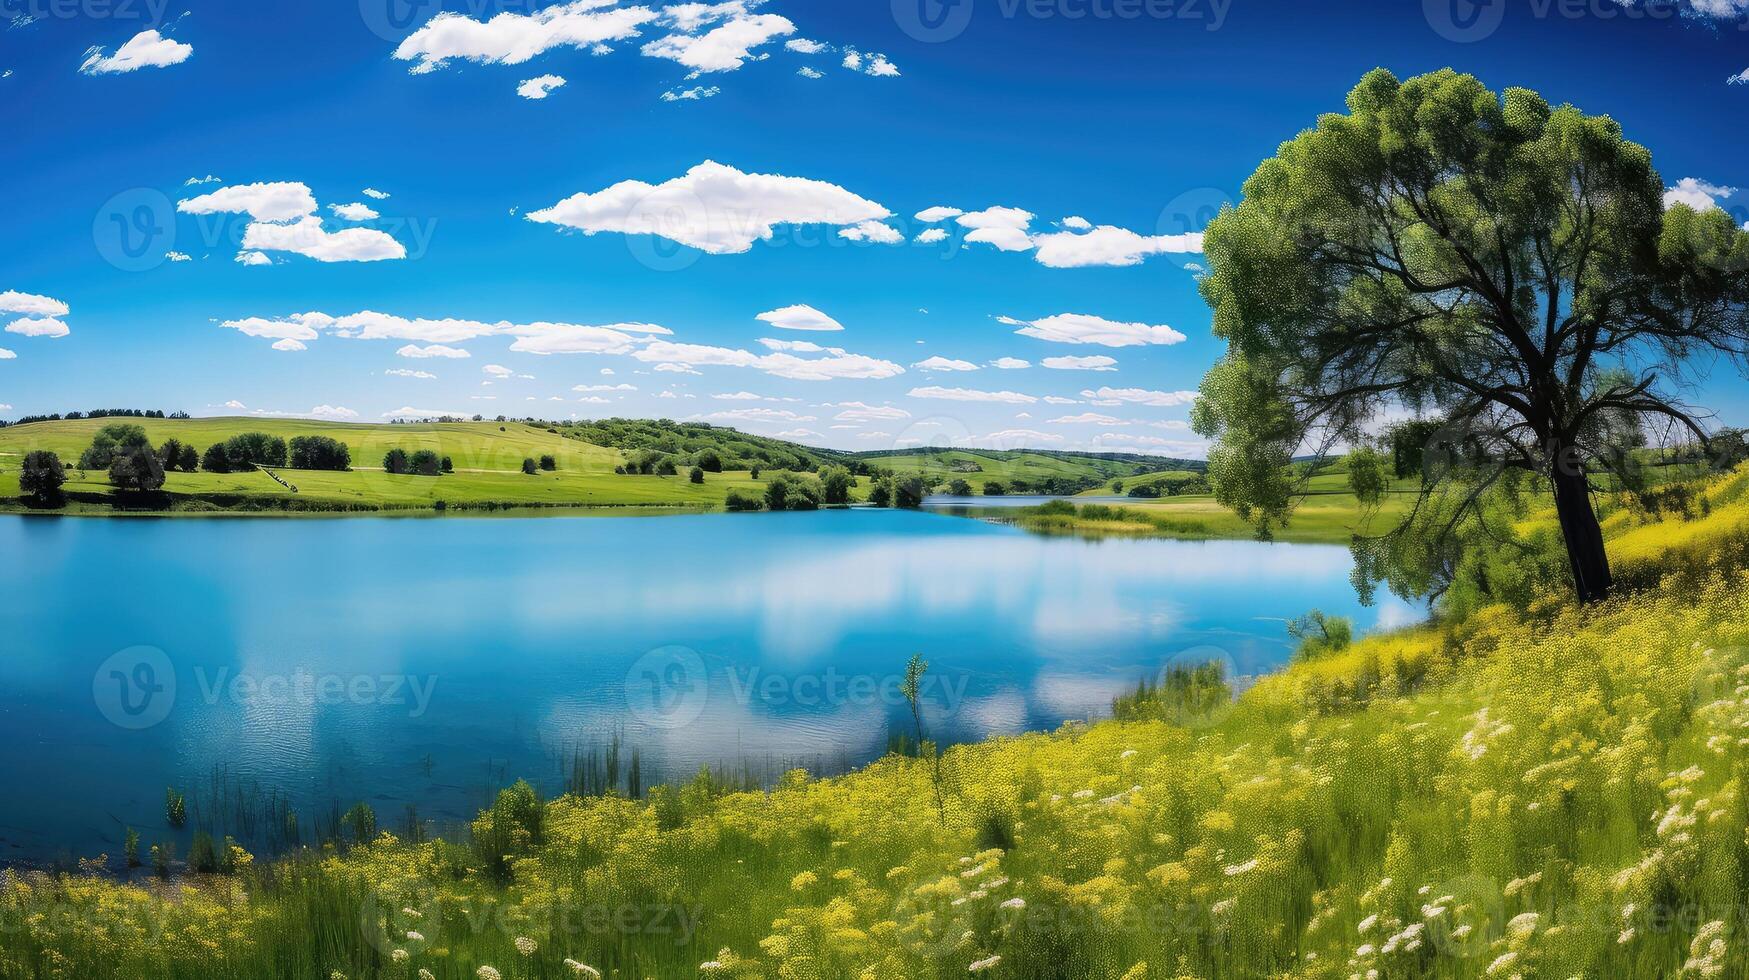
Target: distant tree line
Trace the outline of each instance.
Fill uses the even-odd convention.
[[[71,420],[113,418],[184,419],[191,418],[186,412],[178,411],[167,413],[161,410],[121,409],[99,409],[86,412],[75,411],[62,414],[44,414],[23,416],[10,423],[0,419],[0,427],[11,425],[22,425],[37,422]]]
[[[453,462],[449,456],[441,456],[434,451],[427,449],[416,450],[410,454],[404,449],[397,447],[389,450],[384,457],[382,467],[389,474],[424,476],[434,477],[453,472]]]

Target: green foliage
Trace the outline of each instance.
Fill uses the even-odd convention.
[[[1392,478],[1391,463],[1384,455],[1364,445],[1353,450],[1344,459],[1347,465],[1349,485],[1356,498],[1364,507],[1378,507],[1389,490]]]
[[[230,462],[222,443],[216,443],[208,447],[202,455],[200,463],[201,469],[211,473],[230,473]]]
[[[408,460],[408,472],[416,476],[436,477],[442,474],[441,459],[437,453],[428,449],[421,449],[412,453]]]
[[[544,471],[551,472],[557,470],[557,462],[555,457],[551,454],[542,454],[539,458],[539,468]]]
[[[1346,617],[1328,615],[1314,608],[1304,615],[1288,621],[1286,628],[1289,636],[1300,642],[1295,654],[1298,659],[1314,659],[1327,654],[1345,650],[1353,640],[1352,622]]]
[[[110,467],[117,452],[122,450],[149,451],[150,447],[144,428],[136,424],[114,423],[103,427],[94,435],[90,445],[82,454],[79,461],[79,470],[105,470]]]
[[[793,474],[779,474],[770,480],[765,488],[764,501],[766,508],[772,511],[795,510],[802,511],[819,509],[824,496],[819,481]]]
[[[703,468],[695,465],[690,470],[688,475],[690,483],[697,484],[704,484],[705,472]]]
[[[182,828],[186,822],[186,805],[184,795],[172,787],[167,787],[165,797],[165,808],[167,823],[174,828]]]
[[[894,507],[906,509],[919,509],[928,493],[928,487],[919,475],[899,477],[894,483],[892,499]]]
[[[962,478],[955,478],[950,482],[948,491],[951,495],[958,496],[969,496],[973,494],[973,489],[970,483]]]
[[[522,461],[521,468],[522,473],[526,475],[536,475],[538,471],[537,464],[533,458],[526,458]]]
[[[140,867],[141,863],[139,848],[140,844],[140,838],[138,832],[129,826],[125,829],[124,844],[124,863],[128,869]]]
[[[835,464],[822,467],[819,471],[818,476],[825,504],[842,505],[849,502],[851,488],[857,484],[848,468]]]
[[[762,510],[765,502],[759,497],[751,495],[739,490],[730,490],[726,495],[724,504],[725,510],[732,512],[749,512]]]
[[[262,432],[244,432],[225,440],[224,451],[231,472],[245,471],[260,466],[279,468],[286,466],[288,457],[287,441],[279,436]]]
[[[35,450],[26,455],[21,464],[19,484],[22,493],[45,505],[58,504],[62,498],[62,488],[66,478],[65,469],[56,453],[44,450]]]
[[[336,439],[325,436],[294,436],[289,442],[289,466],[296,469],[313,470],[347,471],[351,465],[351,454],[348,446]]]
[[[408,474],[411,468],[410,455],[404,450],[398,446],[387,451],[383,458],[382,467],[384,471],[390,474]]]
[[[117,488],[124,491],[144,492],[157,490],[162,487],[165,478],[164,469],[156,454],[148,447],[141,448],[121,447],[113,451],[108,469],[109,482]]]
[[[377,819],[373,809],[367,803],[359,802],[346,812],[342,819],[342,823],[350,831],[355,842],[361,844],[367,843],[377,836]]]
[[[1226,679],[1224,666],[1217,661],[1193,664],[1173,664],[1166,669],[1158,682],[1152,684],[1144,677],[1133,692],[1117,696],[1112,703],[1113,718],[1123,721],[1155,720],[1177,725],[1195,725],[1207,722],[1229,707],[1234,695]]]

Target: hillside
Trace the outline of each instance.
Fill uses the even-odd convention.
[[[242,510],[429,509],[437,503],[465,507],[632,506],[718,507],[729,489],[759,490],[760,485],[746,469],[707,473],[703,484],[690,483],[685,473],[703,448],[748,446],[788,466],[817,465],[818,455],[797,446],[717,428],[715,441],[694,436],[670,452],[659,441],[623,448],[596,444],[583,438],[591,430],[511,421],[370,424],[246,417],[196,419],[118,418],[43,421],[0,428],[0,497],[17,499],[19,463],[27,452],[42,449],[55,452],[68,467],[69,510],[104,509],[116,502],[152,510]],[[169,472],[161,495],[137,502],[118,496],[102,472],[83,473],[72,468],[99,429],[111,423],[140,424],[155,447],[172,438],[201,449],[241,433],[259,432],[289,440],[297,436],[328,436],[349,446],[353,464],[350,473],[277,468],[239,473]],[[436,478],[382,472],[383,456],[392,448],[433,451],[452,460],[454,472]],[[674,462],[676,474],[614,472],[640,455]],[[549,455],[556,461],[555,471],[524,475],[522,461]],[[732,466],[739,458],[726,453],[722,462]]]
[[[270,975],[374,977],[677,976],[804,977],[1278,977],[1740,976],[1742,942],[1736,914],[1749,900],[1749,849],[1745,849],[1749,652],[1749,473],[1736,473],[1700,491],[1708,505],[1683,517],[1615,510],[1608,532],[1625,591],[1600,607],[1577,608],[1560,595],[1302,652],[1293,664],[1229,700],[1217,679],[1198,688],[1179,678],[1119,700],[1120,718],[949,749],[939,764],[899,753],[843,778],[817,779],[796,771],[771,791],[737,791],[705,774],[683,787],[541,801],[523,786],[509,789],[462,834],[446,842],[334,832],[322,849],[273,863],[233,853],[218,872],[124,885],[94,874],[9,874],[0,880],[1,976],[246,977]],[[685,917],[685,929],[577,929],[568,916],[621,908]]]
[[[1119,477],[1166,468],[1200,468],[1200,462],[1185,463],[1161,458],[1120,454],[1099,454],[1036,450],[1031,451],[953,450],[882,451],[857,454],[857,458],[900,474],[917,474],[944,488],[955,480],[965,480],[974,494],[984,494],[986,483],[1001,483],[1004,492],[1075,493]]]

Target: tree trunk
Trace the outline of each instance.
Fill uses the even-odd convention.
[[[1553,474],[1554,491],[1558,516],[1578,598],[1583,603],[1597,602],[1607,598],[1613,584],[1602,533],[1590,500],[1588,480],[1582,466],[1564,459],[1557,453]]]

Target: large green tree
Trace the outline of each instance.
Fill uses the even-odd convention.
[[[1368,73],[1348,97],[1346,114],[1329,114],[1283,146],[1244,183],[1242,204],[1223,210],[1205,232],[1208,271],[1200,285],[1229,351],[1205,378],[1192,421],[1215,440],[1208,470],[1218,498],[1265,529],[1288,518],[1299,490],[1290,459],[1358,443],[1382,412],[1406,408],[1440,420],[1440,465],[1424,467],[1423,501],[1441,493],[1437,522],[1409,522],[1390,533],[1444,536],[1482,512],[1491,487],[1536,473],[1551,485],[1575,590],[1586,602],[1607,596],[1612,576],[1590,494],[1592,474],[1624,464],[1623,444],[1644,426],[1668,426],[1705,443],[1704,417],[1676,396],[1686,370],[1718,355],[1740,360],[1749,348],[1749,237],[1720,209],[1664,208],[1663,183],[1645,148],[1625,139],[1618,124],[1515,87],[1498,96],[1471,76],[1444,70],[1402,81],[1383,69]]]

